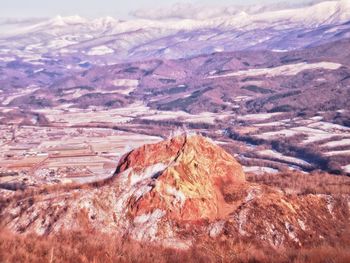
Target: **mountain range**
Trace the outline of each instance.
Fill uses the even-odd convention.
[[[111,17],[88,19],[77,16],[65,17],[58,16],[52,19],[18,21],[14,20],[0,20],[0,53],[1,61],[10,61],[17,60],[34,64],[54,64],[63,66],[62,62],[73,67],[89,64],[102,64],[158,58],[165,58],[169,59],[190,57],[201,54],[209,54],[215,52],[243,50],[272,50],[279,52],[304,48],[330,42],[344,38],[349,37],[350,3],[346,0],[340,1],[327,1],[316,3],[310,6],[279,9],[243,9],[220,13],[213,17],[194,18],[168,17],[159,18],[149,15],[141,18],[124,21],[117,20]]]

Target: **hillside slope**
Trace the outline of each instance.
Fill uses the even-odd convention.
[[[230,155],[207,139],[196,135],[181,135],[157,144],[146,145],[129,153],[120,161],[115,175],[112,179],[87,187],[57,190],[19,196],[11,200],[1,200],[1,226],[19,233],[53,234],[62,231],[95,231],[125,236],[141,241],[151,241],[164,246],[187,248],[198,238],[221,238],[225,240],[247,240],[251,242],[275,247],[294,246],[305,246],[312,244],[337,241],[349,228],[349,196],[335,197],[328,195],[286,195],[277,189],[246,182],[240,165]]]

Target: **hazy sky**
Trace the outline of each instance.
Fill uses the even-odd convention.
[[[113,16],[114,17],[123,19],[130,18],[130,12],[142,8],[164,7],[183,2],[185,3],[219,5],[235,5],[271,3],[277,3],[282,1],[280,0],[200,0],[123,0],[43,0],[0,0],[0,17],[51,17],[57,15],[67,16],[70,15],[79,15],[87,17]],[[293,0],[292,3],[309,2],[309,0]]]

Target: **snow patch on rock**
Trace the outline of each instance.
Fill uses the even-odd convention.
[[[150,166],[145,169],[141,172],[137,173],[131,168],[130,168],[119,174],[117,179],[121,187],[121,192],[117,202],[115,206],[115,212],[118,214],[122,214],[123,212],[128,206],[129,201],[132,197],[136,199],[136,201],[146,194],[151,191],[153,187],[151,185],[154,176],[155,176],[160,172],[166,169],[168,166],[162,163],[158,163]]]
[[[300,227],[304,232],[306,229],[306,227],[304,221],[300,219],[297,220]]]
[[[213,238],[217,237],[218,236],[222,233],[223,230],[225,225],[225,221],[220,221],[213,223],[209,228],[209,236]]]
[[[158,224],[161,219],[166,213],[166,212],[159,209],[157,209],[150,213],[141,215],[134,218],[134,221],[135,227],[133,230],[132,235],[135,240],[144,240],[155,241],[158,230]]]
[[[240,235],[244,236],[248,233],[244,230],[244,227],[247,221],[247,216],[248,212],[245,208],[244,210],[241,210],[238,215],[238,219],[239,229],[238,228]]]
[[[174,205],[179,204],[181,208],[185,204],[186,198],[185,194],[179,190],[178,190],[175,188],[168,185],[166,188],[166,193],[173,196],[174,198]]]
[[[149,166],[141,173],[136,173],[132,172],[131,174],[130,181],[130,185],[133,186],[138,183],[144,180],[149,179],[156,175],[158,173],[166,169],[167,167],[168,166],[162,163],[157,163],[157,164]]]
[[[287,233],[291,240],[292,240],[300,245],[301,245],[300,240],[298,239],[296,234],[294,230],[294,226],[288,222],[285,222],[285,226]]]
[[[261,194],[261,190],[257,188],[252,188],[254,189],[249,189],[248,192],[248,194],[245,199],[245,202],[249,202],[253,200]]]

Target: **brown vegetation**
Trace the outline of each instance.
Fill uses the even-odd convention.
[[[350,262],[349,239],[340,245],[331,245],[325,244],[318,247],[297,249],[290,248],[277,250],[266,247],[257,247],[248,243],[240,242],[213,240],[199,240],[193,247],[188,250],[176,250],[120,238],[115,236],[96,233],[73,232],[47,237],[32,235],[15,235],[9,232],[2,230],[0,233],[0,261],[5,263],[10,262],[76,262],[154,262],[311,262]]]
[[[275,174],[265,174],[261,175],[255,174],[246,174],[247,181],[263,184],[280,188],[286,192],[292,192],[300,194],[331,194],[333,195],[350,194],[350,177],[346,176],[340,176],[333,175],[323,172],[318,172],[318,171],[308,174],[296,171],[288,171]]]

